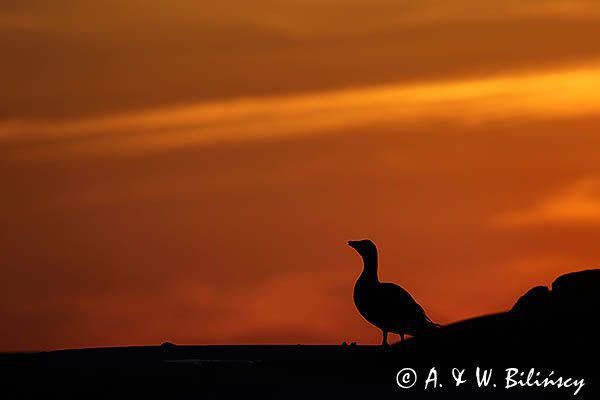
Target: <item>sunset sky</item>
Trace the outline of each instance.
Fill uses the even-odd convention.
[[[208,344],[380,342],[380,332],[362,319],[352,303],[352,288],[362,268],[359,256],[345,244],[348,239],[372,238],[380,249],[380,279],[397,283],[409,290],[434,321],[442,324],[508,309],[529,287],[549,283],[562,273],[600,265],[600,3],[596,1],[490,0],[219,0],[107,0],[53,1],[19,0],[0,5],[0,351],[171,343]]]

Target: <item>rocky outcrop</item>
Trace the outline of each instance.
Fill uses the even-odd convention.
[[[523,295],[514,305],[510,313],[520,322],[524,329],[528,328],[527,323],[532,328],[545,329],[555,331],[561,334],[581,336],[595,331],[600,324],[597,316],[600,305],[600,269],[591,269],[566,274],[559,277],[552,283],[552,289],[542,286],[536,286]]]

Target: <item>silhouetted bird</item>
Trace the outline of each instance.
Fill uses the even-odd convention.
[[[383,336],[382,345],[387,345],[387,338],[388,332],[396,333],[400,335],[402,342],[405,334],[415,336],[440,326],[429,319],[422,308],[404,288],[392,283],[381,283],[378,278],[378,255],[376,245],[371,240],[362,240],[358,241],[349,241],[348,245],[356,250],[362,257],[364,264],[364,268],[354,287],[354,302],[361,315],[369,322],[382,330]]]

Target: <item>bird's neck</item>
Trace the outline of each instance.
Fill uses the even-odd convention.
[[[366,254],[362,255],[364,267],[363,266],[363,271],[359,279],[371,281],[378,282],[378,257],[376,253],[374,254]]]

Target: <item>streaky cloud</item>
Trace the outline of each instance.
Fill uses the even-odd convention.
[[[600,111],[600,99],[595,88],[600,86],[600,65],[596,63],[591,65],[539,72],[528,72],[516,75],[501,75],[475,79],[365,87],[289,95],[247,98],[189,104],[173,107],[143,110],[88,119],[47,122],[12,121],[0,126],[0,144],[18,144],[8,157],[20,159],[56,158],[157,151],[214,143],[322,135],[335,130],[365,126],[393,126],[397,124],[419,124],[434,120],[467,125],[498,120],[550,119],[597,115]]]

